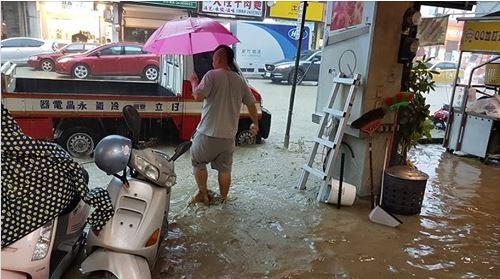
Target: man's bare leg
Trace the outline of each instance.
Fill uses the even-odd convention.
[[[231,182],[231,172],[219,172],[218,175],[218,179],[220,192],[221,198],[223,201],[226,200],[229,190]]]
[[[198,188],[199,191],[193,199],[193,202],[202,202],[206,205],[209,205],[210,202],[208,194],[208,189],[207,184],[208,178],[208,174],[207,170],[201,170],[193,167],[193,171]]]

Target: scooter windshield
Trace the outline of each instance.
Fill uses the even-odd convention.
[[[142,178],[162,187],[172,187],[176,182],[176,177],[174,169],[174,163],[170,161],[168,155],[159,151],[148,148],[141,150],[133,149],[132,152],[129,166],[140,174]]]

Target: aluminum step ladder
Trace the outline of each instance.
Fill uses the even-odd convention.
[[[297,189],[304,190],[310,173],[323,180],[318,195],[317,200],[324,203],[328,198],[330,186],[329,185],[333,175],[333,166],[336,159],[340,152],[341,143],[351,112],[354,100],[360,81],[361,76],[357,73],[351,78],[343,78],[340,73],[335,79],[327,106],[323,109],[324,115],[321,120],[318,135],[314,140],[314,145],[309,159],[306,165],[303,166],[303,172]],[[313,167],[318,150],[320,146],[328,147],[330,151],[327,156],[327,162],[325,171]],[[344,95],[348,88],[348,94],[342,110],[337,110],[332,107],[340,92]],[[332,119],[337,121],[336,132],[327,132],[327,127]]]

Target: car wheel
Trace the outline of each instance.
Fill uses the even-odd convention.
[[[257,137],[253,135],[250,130],[246,129],[245,130],[241,130],[237,133],[236,138],[236,145],[251,145],[255,144],[257,140],[256,138]]]
[[[151,65],[145,68],[143,75],[146,80],[153,81],[157,80],[159,75],[159,71],[158,67]]]
[[[93,151],[95,146],[96,141],[96,137],[94,131],[86,127],[79,126],[67,129],[62,133],[60,138],[59,143],[63,148],[67,150],[69,154],[75,157],[89,157]]]
[[[446,125],[445,121],[441,120],[434,120],[433,123],[435,128],[439,130],[446,130]]]
[[[54,62],[52,60],[48,59],[45,59],[41,61],[41,67],[42,71],[46,72],[50,72],[54,70]]]
[[[89,68],[86,65],[82,64],[78,64],[74,66],[73,71],[73,77],[80,79],[87,79],[90,74]]]
[[[304,72],[300,69],[299,68],[297,75],[297,85],[299,85],[301,84],[304,77]],[[293,79],[295,71],[296,70],[292,70],[289,75],[288,78],[288,84],[292,84],[293,83]]]
[[[279,79],[271,79],[271,83],[278,84],[282,83],[281,82],[281,80]]]

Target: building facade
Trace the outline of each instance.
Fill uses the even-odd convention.
[[[229,29],[231,24],[240,21],[272,22],[277,23],[295,25],[299,14],[300,1],[287,1],[283,2],[267,1],[8,1],[3,1],[1,6],[2,38],[23,36],[33,37],[67,43],[77,40],[99,43],[122,41],[145,42],[154,31],[167,21],[190,16],[200,16],[217,18],[221,22]],[[311,48],[316,48],[320,46],[323,32],[324,2],[310,2],[306,18],[306,25],[312,30],[311,34],[313,38]]]
[[[1,6],[2,37],[2,39],[6,38],[23,36],[28,37],[41,37],[40,25],[39,24],[39,14],[37,10],[37,2],[33,1],[10,1],[12,2],[2,1]]]

